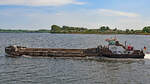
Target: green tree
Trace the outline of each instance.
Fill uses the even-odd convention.
[[[72,29],[68,26],[63,26],[63,28],[62,26],[63,30],[68,30]]]
[[[116,28],[114,29],[113,30],[113,31],[117,31],[117,28]]]
[[[125,32],[128,33],[131,31],[128,29],[127,28]]]
[[[150,26],[146,26],[148,27],[144,27],[142,31],[148,33],[150,33]]]
[[[51,28],[52,33],[53,32],[57,32],[61,30],[61,27],[56,25],[52,25]]]
[[[100,26],[100,31],[106,31],[111,29],[107,26],[102,26],[101,28]]]
[[[131,29],[132,32],[135,32],[133,31],[135,30]]]
[[[135,33],[137,32],[133,29],[131,29],[131,33]]]

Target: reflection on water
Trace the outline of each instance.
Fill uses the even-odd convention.
[[[148,59],[110,59],[105,58],[97,59],[85,59],[67,58],[69,59],[61,58],[37,58],[25,57],[15,58],[5,57],[5,55],[4,48],[9,45],[14,44],[30,47],[63,48],[90,48],[95,47],[100,44],[102,44],[107,45],[104,41],[105,38],[113,37],[113,35],[87,35],[89,34],[84,35],[76,34],[77,35],[71,34],[51,34],[45,33],[47,34],[37,33],[17,33],[19,34],[11,33],[0,33],[0,52],[1,50],[0,59],[0,84],[149,84],[150,82],[150,60]],[[150,46],[147,42],[150,42],[149,36],[139,35],[117,35],[117,37],[121,42],[128,41],[128,43],[133,43],[134,46],[139,49],[143,48],[143,46],[147,46],[147,47],[149,51]]]

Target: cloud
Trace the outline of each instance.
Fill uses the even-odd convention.
[[[130,29],[141,29],[145,26],[150,25],[150,18],[146,17],[146,18],[141,15],[142,16],[138,17],[139,15],[137,17],[131,18],[126,18],[129,16],[124,17],[120,17],[120,15],[114,15],[110,17],[107,16],[99,13],[99,11],[96,11],[101,9],[87,9],[67,11],[48,12],[44,12],[38,9],[35,10],[31,9],[13,8],[5,10],[7,9],[0,10],[0,19],[1,17],[0,24],[0,28],[15,29],[42,29],[42,28],[46,29],[50,29],[50,26],[54,24],[61,26],[65,25],[70,26],[75,26],[91,28],[91,29],[98,28],[101,26],[108,26],[111,28],[125,29],[127,28]]]
[[[135,13],[125,12],[112,10],[106,9],[100,9],[99,8],[98,13],[102,14],[106,16],[119,16],[132,17],[139,17],[140,15]]]
[[[0,0],[0,5],[17,5],[32,6],[60,6],[70,4],[82,5],[86,3],[85,2],[81,2],[74,0]]]

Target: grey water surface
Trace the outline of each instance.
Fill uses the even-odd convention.
[[[150,82],[150,59],[139,59],[141,60],[136,59],[134,60],[130,59],[126,60],[122,59],[99,59],[95,60],[77,59],[72,58],[68,59],[62,58],[37,58],[19,57],[15,58],[7,57],[6,58],[4,48],[10,45],[19,45],[27,47],[46,48],[92,48],[97,46],[101,44],[104,45],[108,45],[105,41],[106,38],[117,37],[120,42],[124,43],[126,40],[128,44],[132,44],[136,49],[143,49],[144,45],[145,46],[149,49],[147,50],[150,51],[150,36],[148,35],[107,35],[85,34],[84,35],[78,34],[61,34],[39,33],[0,33],[0,84],[149,84]]]

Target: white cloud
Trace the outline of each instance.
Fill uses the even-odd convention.
[[[150,25],[150,18],[146,17],[146,18],[141,15],[139,15],[136,17],[132,18],[132,17],[125,16],[127,17],[120,17],[120,15],[117,16],[117,15],[109,17],[105,15],[97,13],[98,12],[96,11],[100,9],[89,10],[79,10],[67,11],[49,12],[45,12],[37,10],[27,9],[13,8],[10,10],[11,9],[5,10],[7,9],[1,10],[0,11],[0,28],[4,28],[25,29],[40,29],[42,28],[47,29],[51,28],[49,27],[54,24],[62,26],[64,25],[73,26],[85,27],[95,29],[93,28],[98,28],[101,26],[106,25],[112,28],[118,27],[116,28],[121,29],[127,29],[125,28],[132,29],[141,29],[145,26]]]
[[[19,5],[32,6],[60,6],[70,4],[74,4],[81,5],[85,4],[85,2],[81,2],[74,0],[0,0],[0,5]]]
[[[112,10],[106,9],[100,9],[99,8],[98,13],[102,14],[106,16],[119,16],[132,17],[139,17],[140,15],[135,13],[125,12]]]

